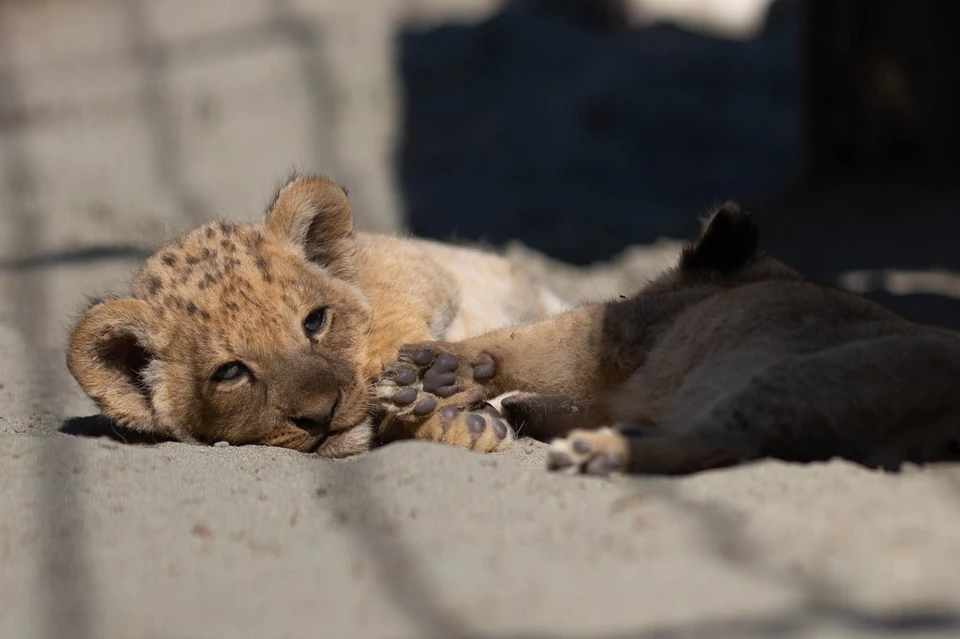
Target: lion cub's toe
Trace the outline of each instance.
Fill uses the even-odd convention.
[[[597,475],[606,475],[625,470],[628,459],[628,441],[617,431],[608,427],[595,430],[574,430],[565,438],[552,440],[548,454],[548,470]]]

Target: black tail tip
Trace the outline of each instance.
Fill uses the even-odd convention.
[[[759,253],[759,230],[753,215],[733,202],[725,202],[705,221],[699,239],[684,248],[681,259],[681,268],[690,269],[710,269],[725,273],[736,271],[755,260]]]

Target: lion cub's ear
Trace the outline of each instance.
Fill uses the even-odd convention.
[[[150,403],[149,392],[144,376],[147,367],[154,357],[151,347],[150,330],[151,312],[147,304],[139,300],[128,298],[107,301],[97,304],[85,313],[71,334],[67,351],[67,367],[85,392],[95,401],[106,416],[136,430],[172,436],[160,429]]]
[[[321,176],[297,176],[280,189],[267,214],[265,224],[268,230],[278,237],[295,245],[303,251],[307,259],[326,268],[336,277],[350,281],[355,280],[357,265],[357,247],[349,202],[345,190],[332,180]]]
[[[704,222],[699,239],[685,247],[681,254],[680,269],[710,269],[725,273],[733,273],[759,258],[759,230],[751,212],[742,210],[736,203],[728,202],[723,205]]]

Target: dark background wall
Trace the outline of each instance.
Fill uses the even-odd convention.
[[[558,258],[579,263],[605,259],[630,244],[652,242],[660,236],[685,237],[694,227],[693,220],[722,198],[748,198],[780,189],[799,174],[801,154],[799,64],[800,25],[797,11],[779,13],[755,40],[736,41],[690,32],[669,24],[629,29],[612,17],[568,10],[571,3],[513,2],[481,24],[406,31],[400,38],[400,72],[407,102],[402,141],[398,154],[399,176],[413,231],[440,238],[455,236],[499,243],[515,237]]]
[[[411,229],[426,236],[501,243],[514,237],[557,258],[581,264],[606,259],[631,244],[652,242],[660,236],[687,237],[696,227],[696,218],[724,199],[735,199],[758,211],[768,249],[812,277],[854,288],[914,319],[960,328],[960,280],[952,275],[960,264],[954,241],[960,231],[960,191],[957,187],[960,52],[949,26],[960,23],[960,6],[944,0],[781,1],[772,3],[762,30],[753,39],[735,40],[667,25],[631,26],[621,13],[625,3],[569,0],[515,0],[479,24],[406,30],[397,41],[406,110],[396,170]]]

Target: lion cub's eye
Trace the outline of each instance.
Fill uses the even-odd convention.
[[[213,382],[226,382],[235,381],[245,376],[249,376],[249,369],[240,362],[230,362],[219,367],[214,373],[211,378]]]
[[[307,315],[303,322],[303,328],[305,333],[308,338],[312,337],[324,327],[327,319],[327,312],[325,308],[320,308]]]

